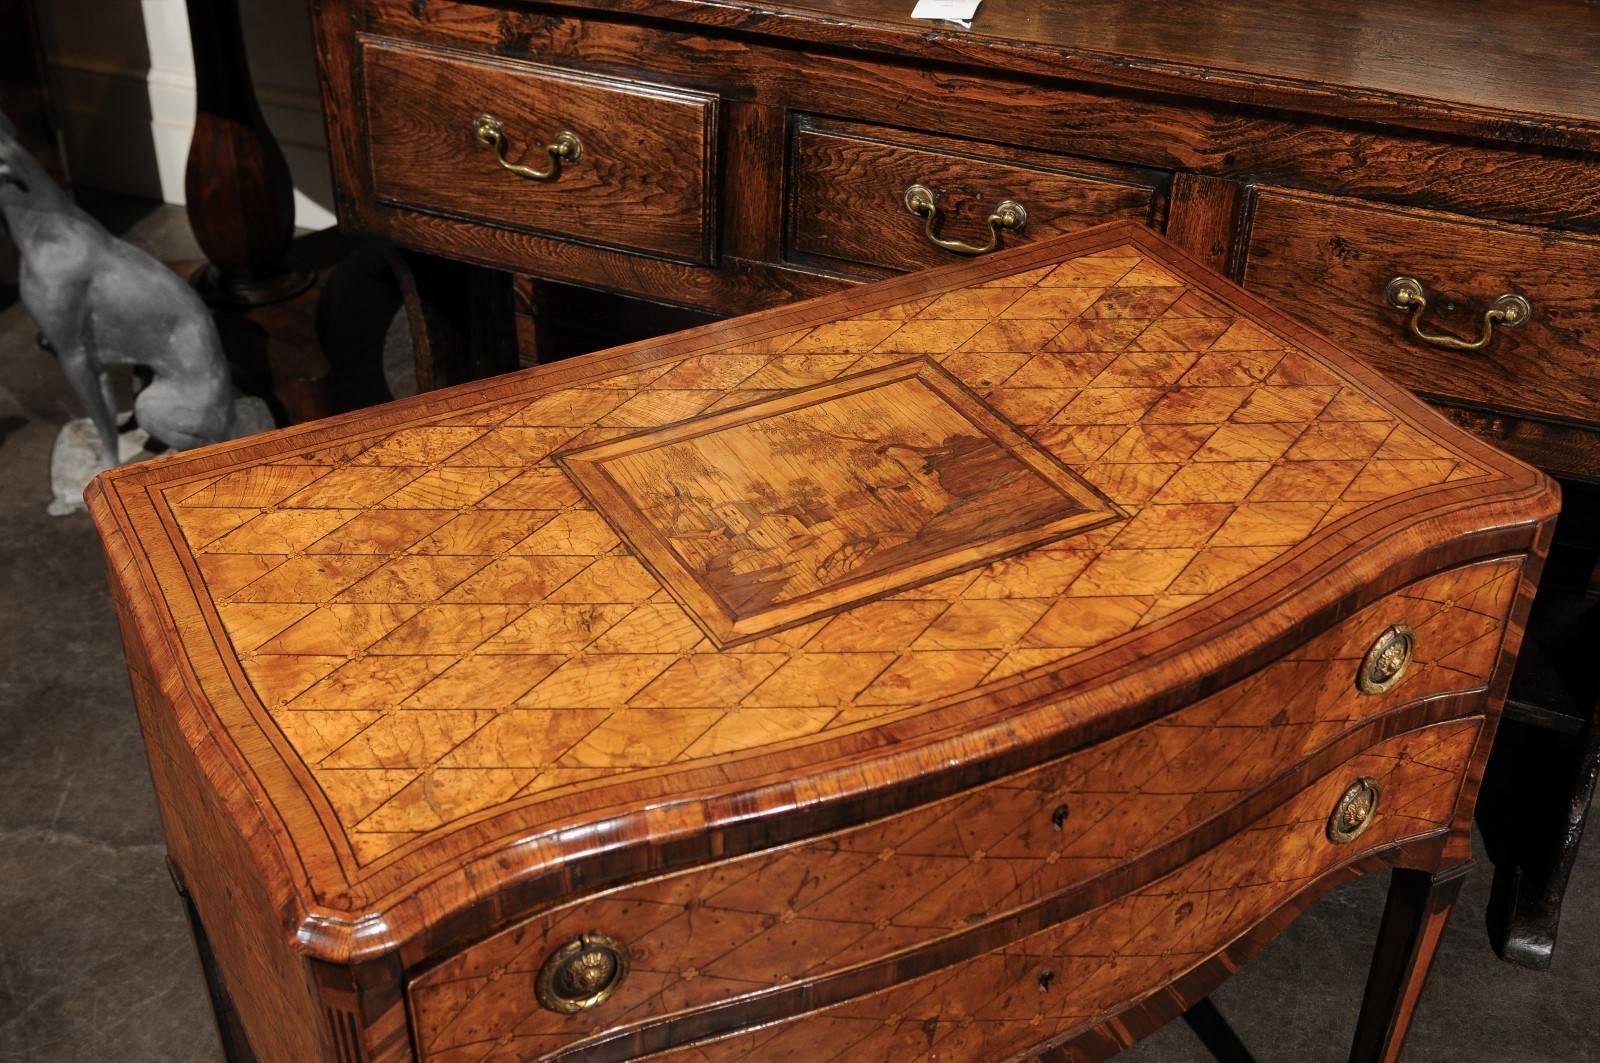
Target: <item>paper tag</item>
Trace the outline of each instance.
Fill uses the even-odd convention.
[[[966,23],[970,28],[970,22],[982,0],[918,0],[910,17],[917,19],[945,20]]]

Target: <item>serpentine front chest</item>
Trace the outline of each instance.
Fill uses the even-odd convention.
[[[1201,997],[1315,897],[1355,872],[1397,868],[1356,1048],[1357,1058],[1393,1058],[1468,853],[1469,817],[1557,499],[1548,479],[1451,427],[1395,386],[1135,224],[1119,223],[817,300],[104,475],[92,490],[175,870],[193,904],[232,1035],[265,1060],[913,1059],[1100,1058]]]

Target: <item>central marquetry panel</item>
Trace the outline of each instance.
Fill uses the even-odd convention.
[[[717,643],[732,645],[891,592],[926,582],[1120,518],[1118,509],[928,359],[916,359],[793,392],[771,400],[570,452],[557,458],[602,514]]]

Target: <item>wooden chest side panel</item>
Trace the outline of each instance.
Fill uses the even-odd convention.
[[[1352,728],[1409,700],[1482,687],[1492,670],[1522,564],[1514,558],[1449,570],[1372,605],[1253,676],[1167,718],[1030,772],[856,830],[670,877],[563,907],[510,928],[421,975],[410,986],[419,1044],[440,1052],[500,1036],[569,1038],[843,969],[899,949],[917,947],[1040,900],[1129,862],[1213,817]],[[544,957],[569,939],[594,928],[626,940],[635,957],[628,982],[600,1009],[574,1017],[538,1010],[528,988]],[[1387,696],[1357,694],[1352,676],[1376,633],[1399,621],[1418,631],[1417,669]]]
[[[333,1020],[319,1005],[306,964],[292,948],[288,919],[270,894],[238,819],[227,810],[200,760],[222,757],[209,738],[193,749],[177,718],[193,714],[192,707],[174,702],[156,676],[172,671],[153,667],[132,612],[146,600],[129,595],[122,580],[137,577],[120,537],[107,537],[108,575],[169,854],[204,925],[223,982],[258,1059],[266,1063],[306,1063],[327,1056],[323,1033]]]
[[[1351,760],[1255,824],[1177,871],[1123,897],[979,958],[795,1020],[652,1057],[699,1063],[728,1060],[896,1060],[930,1057],[952,1062],[1000,1059],[1048,1041],[1067,1038],[1109,1018],[1123,1006],[1179,978],[1334,870],[1373,850],[1447,829],[1482,720],[1477,718],[1444,723],[1399,736]],[[1324,835],[1328,816],[1345,787],[1360,776],[1376,779],[1384,795],[1373,824],[1355,845],[1336,846]]]

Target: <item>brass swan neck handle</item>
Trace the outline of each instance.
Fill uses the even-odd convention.
[[[958,240],[941,238],[936,233],[938,211],[936,194],[923,184],[913,184],[906,189],[903,198],[906,210],[924,219],[924,233],[928,241],[941,248],[964,255],[982,255],[999,248],[1002,232],[1017,233],[1027,224],[1027,212],[1021,203],[1010,199],[1002,200],[987,219],[990,235],[988,242],[981,247]]]
[[[1486,348],[1492,340],[1496,326],[1517,327],[1532,317],[1532,304],[1522,295],[1509,293],[1501,295],[1491,302],[1483,315],[1481,335],[1475,340],[1465,340],[1449,335],[1424,332],[1420,322],[1429,305],[1424,288],[1417,279],[1407,276],[1399,276],[1390,281],[1385,290],[1385,302],[1396,309],[1409,310],[1408,330],[1417,339],[1432,346],[1459,351],[1477,351]]]
[[[577,135],[567,130],[560,131],[552,142],[543,148],[550,158],[549,166],[542,170],[510,162],[506,157],[507,141],[502,121],[488,114],[480,114],[474,120],[473,131],[477,140],[494,150],[496,160],[501,167],[517,176],[536,181],[550,181],[559,177],[563,162],[576,162],[582,154],[582,145]]]

